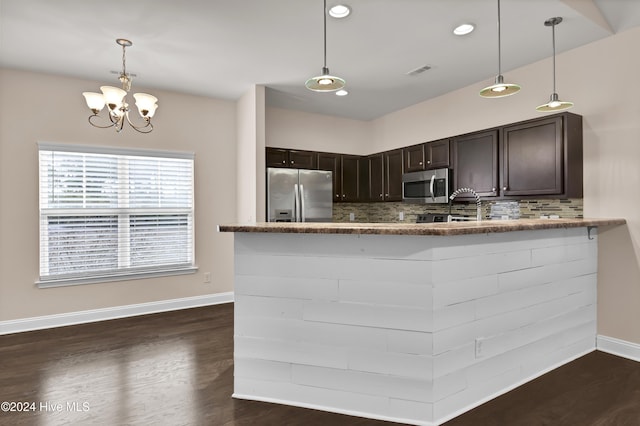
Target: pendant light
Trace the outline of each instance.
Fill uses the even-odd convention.
[[[498,75],[496,76],[494,84],[485,88],[480,91],[480,96],[487,98],[498,98],[512,95],[518,92],[521,88],[518,84],[504,83],[504,79],[501,73],[501,37],[500,0],[497,0],[498,12],[498,26],[497,24],[498,32]]]
[[[327,13],[326,6],[326,0],[324,0],[323,6],[324,24],[324,63],[321,75],[311,78],[306,81],[305,86],[310,90],[318,92],[331,92],[339,90],[345,86],[345,82],[342,78],[330,75],[329,69],[326,64],[326,23],[326,17]]]
[[[544,22],[544,26],[551,26],[552,28],[553,61],[553,92],[550,97],[550,101],[547,103],[539,106],[535,109],[540,112],[551,112],[565,110],[570,108],[574,105],[572,102],[564,101],[560,101],[556,89],[556,62],[555,39],[555,26],[561,23],[563,19],[562,17],[554,17],[549,19]]]

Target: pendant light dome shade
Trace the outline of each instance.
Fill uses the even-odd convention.
[[[497,0],[498,19],[497,23],[498,31],[498,74],[495,79],[495,83],[493,85],[486,87],[480,91],[479,96],[487,98],[498,98],[512,95],[518,92],[521,88],[519,85],[511,83],[504,83],[504,78],[501,73],[501,37],[500,0]]]
[[[539,106],[535,109],[540,112],[551,112],[565,110],[570,108],[574,106],[573,102],[565,101],[560,101],[557,93],[553,93],[550,97],[550,99],[548,103]]]
[[[521,88],[519,85],[511,83],[504,83],[504,79],[502,75],[497,75],[494,84],[485,88],[480,91],[480,96],[487,98],[495,98],[508,96],[517,93]]]
[[[330,75],[329,68],[323,67],[321,75],[311,78],[306,81],[305,85],[309,90],[321,92],[327,92],[336,91],[341,89],[345,86],[345,82],[342,78]]]
[[[571,102],[559,100],[559,97],[556,90],[556,68],[555,35],[555,26],[562,22],[562,17],[553,17],[545,21],[543,25],[552,27],[552,35],[553,57],[553,93],[551,94],[549,102],[535,108],[540,112],[552,112],[565,110],[571,108],[574,104]]]
[[[322,74],[311,78],[306,81],[305,86],[310,90],[318,92],[333,92],[342,89],[346,83],[344,79],[331,75],[326,64],[327,49],[326,46],[326,17],[327,13],[326,4],[326,0],[324,0],[323,5],[324,41],[324,64],[322,70]]]

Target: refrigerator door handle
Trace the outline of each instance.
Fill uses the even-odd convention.
[[[300,216],[301,222],[306,222],[305,215],[304,193],[304,186],[301,184],[299,185],[300,189],[299,193],[300,207]]]
[[[299,195],[298,184],[294,184],[294,209],[293,216],[294,214],[293,221],[296,222],[300,222],[300,202]]]

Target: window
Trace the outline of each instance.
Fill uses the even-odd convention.
[[[185,153],[146,151],[47,144],[41,143],[39,149],[40,261],[40,277],[39,286],[44,287],[179,273],[194,272],[193,154]]]

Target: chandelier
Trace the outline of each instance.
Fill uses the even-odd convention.
[[[133,94],[138,111],[143,122],[138,126],[134,125],[129,116],[129,105],[126,101],[126,96],[131,88],[131,79],[132,75],[126,72],[126,47],[133,46],[130,40],[118,38],[115,42],[122,47],[122,70],[119,76],[122,88],[110,86],[100,86],[101,93],[89,92],[84,92],[83,95],[89,108],[93,114],[89,116],[88,121],[92,126],[100,128],[107,128],[114,127],[118,133],[123,129],[125,119],[134,130],[143,133],[149,133],[154,129],[151,120],[158,106],[156,97],[145,93],[137,93]],[[109,121],[106,125],[102,125],[97,122],[98,115],[106,104],[108,108],[108,115]]]

